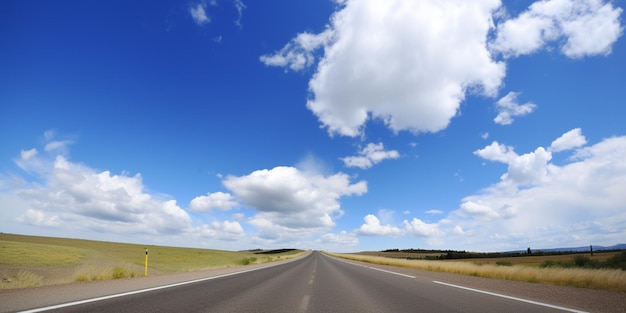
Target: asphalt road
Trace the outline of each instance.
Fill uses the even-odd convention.
[[[567,312],[567,308],[553,307],[546,303],[527,302],[523,300],[440,283],[428,278],[397,273],[351,263],[329,257],[318,252],[313,252],[309,256],[293,262],[233,275],[222,276],[196,282],[63,307],[49,310],[53,312],[291,312],[506,312]]]

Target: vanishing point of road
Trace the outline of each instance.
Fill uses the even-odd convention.
[[[305,257],[293,261],[249,269],[244,268],[228,273],[168,285],[121,292],[75,301],[31,308],[20,308],[26,312],[254,312],[474,312],[584,312],[589,311],[626,312],[626,301],[618,299],[607,308],[600,308],[593,302],[587,307],[581,306],[580,301],[570,303],[563,299],[561,291],[555,293],[555,302],[520,297],[514,292],[508,294],[495,292],[462,285],[463,279],[478,279],[474,277],[446,280],[446,277],[461,277],[453,274],[443,274],[442,280],[433,280],[433,275],[419,275],[427,272],[370,265],[333,258],[319,252],[313,252]],[[520,283],[527,288],[532,285],[547,290],[565,290],[559,287]],[[0,294],[0,300],[7,301],[12,293]],[[623,293],[613,293],[617,297],[626,298]],[[601,295],[601,291],[588,290],[590,294],[597,293]],[[572,287],[574,293],[581,291]]]

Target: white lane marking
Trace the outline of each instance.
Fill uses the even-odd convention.
[[[415,276],[404,274],[396,272],[390,271],[368,266],[367,268],[383,272],[388,273],[405,277],[410,278],[416,278]]]
[[[435,283],[452,287],[471,291],[485,294],[493,296],[500,297],[517,301],[533,304],[541,306],[548,307],[564,311],[579,313],[589,313],[587,312],[563,307],[549,304],[530,300],[514,297],[496,293],[471,288],[437,281],[432,282]]]
[[[310,299],[310,295],[304,295],[300,307],[300,311],[298,312],[306,312],[307,310]]]
[[[405,277],[410,278],[416,278],[416,276],[409,275],[391,271],[386,270],[378,268],[365,265],[358,264],[346,261],[341,259],[335,258],[334,257],[335,260],[348,264],[355,266],[362,267],[387,273],[388,273]]]
[[[20,313],[33,313],[46,311],[56,309],[88,303],[110,299],[131,295],[143,293],[157,290],[180,286],[194,283],[216,279],[224,277],[232,276],[262,269],[269,267],[263,267],[261,268],[251,269],[242,271],[225,274],[211,277],[204,278],[188,281],[167,285],[122,293],[94,298],[82,300],[71,302],[55,305],[39,308],[28,310],[18,312]],[[270,267],[282,265],[282,264],[271,265]]]

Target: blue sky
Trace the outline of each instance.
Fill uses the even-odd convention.
[[[276,1],[215,0],[209,1],[2,1],[0,9],[0,232],[237,250],[287,247],[350,251],[411,248],[495,251],[589,245],[609,245],[626,242],[626,93],[623,76],[626,65],[622,0],[470,1]]]

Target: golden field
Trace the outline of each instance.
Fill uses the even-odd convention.
[[[512,280],[566,286],[619,291],[626,292],[626,271],[618,269],[596,269],[576,268],[540,267],[546,260],[567,259],[572,260],[576,255],[540,256],[501,258],[452,260],[411,260],[370,255],[360,253],[346,254],[328,253],[331,255],[347,259],[377,264],[444,272],[490,278]],[[618,253],[596,253],[595,257],[604,260]],[[497,265],[499,263],[507,266]]]

